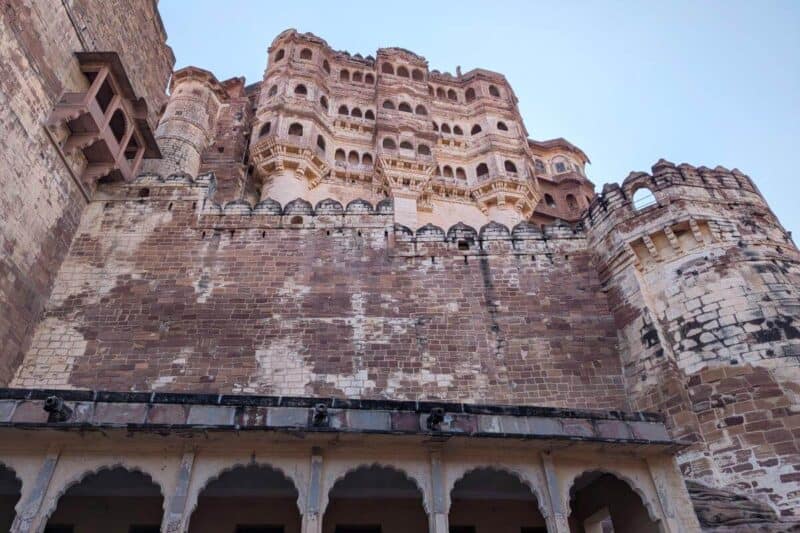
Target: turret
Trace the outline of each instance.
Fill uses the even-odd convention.
[[[619,330],[621,352],[633,409],[658,410],[666,414],[674,436],[695,443],[680,459],[685,474],[714,487],[732,487],[766,500],[786,517],[800,507],[800,494],[792,487],[791,473],[798,462],[799,439],[786,414],[800,409],[797,393],[800,347],[800,254],[750,179],[738,170],[675,165],[662,159],[652,167],[652,174],[633,173],[619,186],[610,184],[590,204],[584,221]],[[759,491],[761,487],[772,486],[770,494]]]
[[[150,162],[144,167],[145,171],[158,173],[165,176],[173,173],[187,173],[195,177],[199,173],[202,152],[213,142],[215,125],[221,105],[227,100],[228,96],[225,89],[210,72],[194,67],[187,67],[176,71],[173,75],[170,86],[170,97],[159,123],[155,136],[163,156],[163,160]]]

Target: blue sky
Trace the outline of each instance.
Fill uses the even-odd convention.
[[[373,56],[377,47],[402,46],[426,57],[432,69],[454,72],[458,64],[465,71],[478,66],[506,74],[518,97],[520,109],[531,137],[539,140],[562,136],[581,147],[593,161],[587,172],[599,189],[604,183],[621,181],[632,170],[647,170],[660,158],[697,165],[735,167],[752,176],[786,227],[800,241],[800,174],[795,156],[800,149],[800,1],[723,1],[531,2],[468,1],[428,2],[279,2],[232,0],[160,0],[159,7],[179,66],[194,65],[211,70],[221,79],[244,75],[249,83],[262,79],[269,43],[282,30],[292,27],[317,34],[334,48]]]

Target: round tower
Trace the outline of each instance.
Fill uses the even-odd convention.
[[[750,179],[737,170],[677,165],[661,160],[652,169],[652,174],[632,173],[621,186],[609,185],[592,202],[584,219],[620,333],[620,347],[633,409],[658,410],[665,414],[674,436],[694,444],[679,458],[684,474],[707,485],[744,492],[773,505],[780,515],[791,518],[800,508],[800,496],[794,478],[799,459],[800,438],[789,414],[800,410],[800,253]]]
[[[159,123],[155,136],[164,159],[150,161],[144,170],[165,175],[176,173],[186,173],[193,176],[197,176],[200,166],[202,152],[213,140],[215,122],[222,102],[227,98],[227,93],[211,72],[194,67],[187,67],[174,72],[170,85],[170,97]]]

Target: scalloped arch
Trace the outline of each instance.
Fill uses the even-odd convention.
[[[660,531],[664,530],[662,517],[658,516],[653,507],[653,503],[647,496],[643,488],[629,476],[614,468],[602,467],[588,468],[580,470],[572,479],[568,486],[567,490],[562,493],[562,508],[568,512],[568,516],[571,515],[571,507],[572,493],[576,480],[587,473],[597,472],[611,475],[627,484],[639,497],[642,503],[647,511],[648,515],[653,522],[657,523]]]
[[[304,214],[308,215],[313,214],[312,206],[309,202],[301,198],[297,198],[289,202],[284,206],[283,214]]]
[[[186,521],[185,525],[187,529],[191,522],[191,518],[197,507],[199,497],[209,484],[217,480],[222,476],[238,469],[245,469],[251,467],[262,469],[270,470],[278,474],[289,482],[292,486],[297,494],[296,504],[298,513],[302,516],[304,509],[303,505],[304,495],[298,488],[298,481],[281,468],[267,462],[252,462],[250,463],[238,462],[225,466],[223,466],[207,477],[201,486],[189,496],[186,507],[187,511],[184,515]]]
[[[441,237],[445,237],[445,232],[442,228],[431,223],[428,223],[423,226],[417,229],[416,234],[417,236],[424,235],[440,235]]]
[[[271,198],[267,198],[258,202],[254,207],[254,212],[263,212],[268,214],[272,214],[279,215],[283,212],[283,208],[279,202]]]
[[[452,493],[457,483],[473,473],[479,471],[491,471],[512,476],[530,490],[536,500],[537,507],[542,516],[545,520],[549,519],[549,510],[546,505],[537,484],[526,476],[506,465],[494,464],[487,464],[470,467],[464,470],[459,477],[455,478],[451,484],[449,484],[446,496],[448,515],[452,504]]]
[[[149,471],[139,465],[127,465],[120,461],[108,464],[99,464],[92,468],[81,472],[69,478],[52,498],[49,498],[41,505],[44,510],[41,514],[43,518],[40,523],[36,533],[43,533],[52,515],[57,508],[59,502],[69,489],[79,484],[89,477],[93,476],[105,471],[120,469],[130,473],[140,473],[149,479],[153,485],[157,487],[161,496],[162,502],[162,519],[167,510],[168,502],[163,487]]]
[[[449,240],[454,240],[461,234],[471,234],[472,238],[477,237],[478,233],[473,227],[466,224],[462,222],[458,222],[449,228],[446,234],[446,238]]]
[[[349,475],[357,471],[376,467],[382,470],[389,470],[399,473],[408,480],[413,483],[419,493],[425,515],[429,515],[428,494],[420,480],[403,468],[390,463],[378,461],[368,463],[357,463],[342,471],[333,481],[327,491],[323,492],[320,508],[320,516],[324,517],[330,502],[330,494],[339,482],[343,480]]]
[[[314,208],[314,212],[322,212],[339,214],[343,213],[344,209],[340,202],[332,198],[326,198],[319,201]]]
[[[345,209],[346,213],[357,213],[366,212],[370,213],[374,212],[374,208],[372,204],[368,201],[364,199],[359,198],[353,200],[348,203]]]
[[[510,236],[511,232],[507,226],[495,221],[491,221],[481,227],[479,231],[479,236],[482,240],[487,233],[496,235],[501,234],[506,237]]]

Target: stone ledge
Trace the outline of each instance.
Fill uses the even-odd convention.
[[[156,393],[132,393],[100,391],[59,391],[16,389],[0,389],[0,427],[96,430],[117,428],[140,431],[198,431],[287,430],[307,432],[330,432],[538,439],[599,442],[677,449],[684,446],[670,438],[663,423],[657,415],[645,413],[626,413],[611,411],[581,411],[546,407],[455,404],[451,403],[324,399],[289,397]],[[71,412],[64,422],[54,421],[44,409],[44,397],[58,395]],[[323,422],[315,419],[316,407],[321,404],[327,406]],[[431,424],[430,417],[441,414],[440,422]]]

